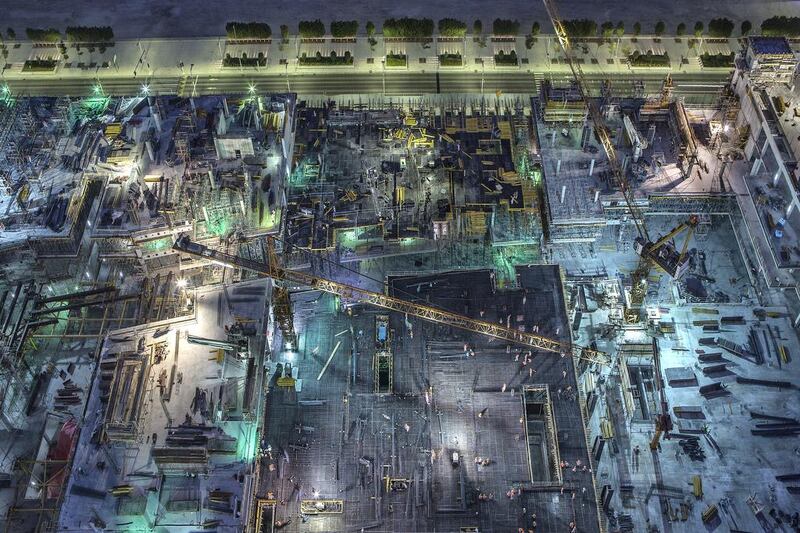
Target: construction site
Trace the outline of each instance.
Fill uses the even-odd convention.
[[[131,97],[108,96],[100,83],[83,99],[0,94],[0,503],[4,531],[335,532],[345,531],[588,532],[800,531],[800,364],[799,210],[800,102],[796,40],[756,37],[744,38],[729,82],[714,104],[688,103],[675,93],[668,73],[656,90],[590,90],[554,7],[546,1],[561,53],[574,78],[545,80],[526,94],[429,94],[405,98],[264,94],[253,84],[246,93],[186,98],[143,91]]]

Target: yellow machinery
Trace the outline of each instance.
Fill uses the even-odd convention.
[[[355,191],[351,189],[347,189],[339,199],[339,201],[343,201],[352,202],[356,201],[358,199],[358,195]]]
[[[704,494],[703,491],[702,478],[698,475],[694,475],[691,480],[692,490],[694,497],[698,499],[702,499]]]
[[[383,479],[384,483],[384,489],[385,493],[395,492],[400,491],[406,491],[410,488],[411,481],[410,479],[398,478],[393,478],[389,476],[385,476]]]
[[[638,263],[631,275],[631,286],[629,300],[624,312],[625,321],[630,324],[636,324],[640,322],[651,267],[655,263],[673,277],[680,274],[686,261],[686,251],[689,240],[697,223],[697,217],[693,217],[670,232],[666,237],[653,242],[648,233],[642,213],[634,198],[633,189],[627,180],[610,136],[610,132],[604,121],[602,113],[597,104],[590,96],[588,86],[580,65],[575,57],[570,40],[553,0],[543,0],[545,6],[582,98],[586,104],[597,136],[605,151],[615,181],[622,191],[627,207],[638,233],[637,243]],[[660,365],[660,358],[656,349],[654,357],[654,373],[659,391],[661,403],[661,412],[657,415],[655,425],[656,432],[650,443],[650,449],[658,450],[661,436],[672,429],[672,422],[667,405]],[[675,248],[667,249],[667,241],[688,228],[688,235],[680,253],[676,256]],[[664,84],[663,95],[668,98],[672,90],[672,81],[670,77]]]
[[[176,240],[173,248],[179,251],[236,267],[242,268],[271,277],[276,280],[309,287],[336,295],[345,300],[354,301],[375,306],[413,316],[432,322],[459,328],[548,352],[561,354],[569,353],[585,360],[602,364],[610,364],[606,353],[511,328],[502,325],[475,319],[438,308],[410,302],[380,293],[370,291],[341,283],[307,273],[281,267],[279,260],[274,248],[274,237],[268,237],[268,262],[265,264],[215,250],[191,241],[186,234]]]
[[[343,514],[344,500],[312,499],[314,500],[301,500],[300,505],[300,513],[307,515],[336,514]]]
[[[296,385],[296,381],[292,373],[292,367],[288,362],[284,365],[279,365],[279,369],[280,375],[276,382],[277,386],[281,387],[292,388]]]
[[[631,283],[630,296],[625,311],[625,321],[630,324],[640,323],[642,313],[642,307],[647,291],[647,281],[651,267],[654,262],[660,266],[663,261],[654,261],[654,256],[663,251],[669,237],[658,246],[650,238],[640,209],[635,200],[632,187],[627,180],[600,109],[595,101],[590,96],[587,82],[573,51],[571,42],[558,13],[553,0],[543,0],[559,41],[575,80],[582,99],[586,104],[595,129],[595,133],[603,147],[615,180],[622,192],[629,212],[638,234],[638,250],[642,252],[637,266],[631,274]],[[671,94],[672,83],[671,78],[665,82],[665,94]],[[685,229],[681,225],[670,233],[674,236]],[[680,269],[665,270],[672,276]],[[687,239],[684,248],[688,245]]]

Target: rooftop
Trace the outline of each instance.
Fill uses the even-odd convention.
[[[793,55],[792,50],[786,38],[782,37],[774,37],[752,36],[747,39],[755,54],[782,55]]]

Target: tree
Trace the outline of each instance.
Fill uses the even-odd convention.
[[[114,38],[112,28],[107,26],[101,27],[88,27],[77,26],[73,27],[67,27],[65,33],[68,41],[75,43],[88,43],[113,42]]]
[[[350,21],[332,21],[330,25],[331,35],[335,38],[351,38],[356,36],[358,31],[358,20],[352,20]]]
[[[540,25],[538,21],[532,24],[531,33],[532,36],[536,36],[540,34]]]
[[[699,37],[698,38],[702,36],[704,31],[704,26],[703,22],[699,21],[698,20],[695,24],[694,29],[694,33],[695,37]]]
[[[716,18],[709,21],[708,31],[709,37],[722,38],[728,38],[732,35],[734,27],[734,22],[726,18]]]
[[[682,22],[683,23],[679,23],[676,29],[676,34],[677,36],[681,36],[685,35],[686,31],[686,24]]]
[[[268,24],[259,22],[230,22],[226,24],[226,33],[228,38],[233,39],[269,39],[271,36],[271,29]]]
[[[466,34],[466,23],[457,19],[447,18],[443,18],[438,21],[439,34],[445,37],[464,37]]]
[[[618,21],[618,22],[615,28],[614,33],[617,37],[622,37],[625,33],[625,25],[623,21]]]
[[[800,17],[775,16],[764,20],[761,25],[761,33],[765,36],[775,36],[796,37],[800,36]]]
[[[283,41],[287,40],[289,36],[289,26],[284,24],[280,26],[281,37]]]
[[[46,29],[26,28],[26,35],[29,40],[39,42],[57,42],[61,40],[61,35],[59,31],[53,28]]]
[[[476,19],[473,24],[473,34],[478,35],[482,34],[483,30],[482,22],[480,19]]]
[[[496,36],[507,36],[511,37],[519,35],[519,23],[517,20],[503,19],[498,18],[493,21],[493,34]]]
[[[301,20],[298,25],[298,32],[301,38],[322,38],[325,34],[325,27],[320,19],[310,21],[306,20]]]
[[[14,29],[10,27],[8,28],[7,29],[7,33],[8,39],[12,40],[16,39],[16,34]]]
[[[656,36],[660,36],[663,35],[666,29],[665,23],[663,21],[659,21],[655,24],[654,28],[654,32]]]
[[[564,29],[568,35],[574,38],[589,37],[594,37],[597,33],[597,25],[595,21],[588,19],[575,19],[571,20],[564,20],[563,25]]]
[[[637,36],[641,34],[641,24],[640,22],[636,22],[633,27],[633,32],[634,36]]]
[[[390,18],[385,20],[383,26],[383,33],[384,37],[395,38],[418,39],[426,39],[432,37],[434,29],[434,22],[430,19],[417,19],[405,17],[400,19]]]
[[[368,21],[365,26],[366,34],[367,32],[368,37],[373,37],[375,33],[375,25],[372,21]]]
[[[612,22],[608,21],[601,24],[601,33],[602,37],[607,38],[611,37],[613,33],[614,29],[614,25]]]
[[[752,23],[748,20],[744,20],[741,24],[741,35],[743,36],[747,36],[752,29]]]

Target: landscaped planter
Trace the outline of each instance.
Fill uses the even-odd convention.
[[[494,55],[495,66],[504,67],[516,67],[519,65],[519,61],[515,51],[513,51],[507,54],[502,52]]]
[[[463,56],[459,54],[443,54],[439,56],[439,65],[443,67],[463,67]]]
[[[299,66],[304,67],[346,67],[353,66],[354,60],[352,56],[320,56],[322,57],[313,56],[311,57],[299,57],[298,62]]]
[[[257,57],[253,58],[247,57],[224,57],[222,67],[231,68],[247,67],[251,68],[260,67],[265,67],[267,63],[267,57]]]
[[[42,59],[35,60],[29,60],[25,61],[22,70],[25,72],[49,72],[55,70],[58,64],[58,60]]]
[[[243,38],[236,39],[228,38],[225,42],[226,45],[247,45],[264,44],[268,45],[272,43],[272,38],[267,38],[257,39],[253,38],[241,39]]]
[[[388,54],[386,57],[386,61],[385,66],[388,68],[403,68],[407,67],[407,55],[403,54]]]
[[[628,57],[629,66],[637,68],[670,68],[671,64],[669,56],[666,54],[642,54],[638,52],[635,52]]]
[[[704,54],[700,55],[700,59],[701,63],[704,68],[722,68],[731,69],[734,65],[734,52],[729,54]]]

